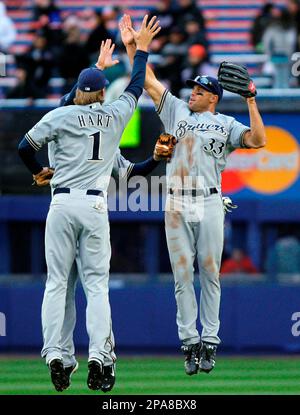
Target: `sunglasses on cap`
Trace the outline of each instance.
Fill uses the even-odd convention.
[[[205,76],[198,76],[193,80],[196,82],[198,82],[204,85],[208,85],[209,86],[214,87],[214,84]]]
[[[194,78],[196,79],[188,79],[185,84],[189,87],[193,88],[195,85],[199,85],[203,87],[203,88],[216,95],[218,95],[220,101],[223,95],[223,90],[221,85],[219,84],[217,79],[209,76],[207,75],[199,75]]]

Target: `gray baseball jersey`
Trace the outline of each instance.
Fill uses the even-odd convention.
[[[178,140],[171,162],[167,164],[167,176],[180,176],[183,171],[185,175],[200,176],[204,177],[204,185],[210,187],[215,187],[220,188],[221,184],[221,172],[224,170],[228,154],[237,148],[243,148],[243,136],[245,132],[249,130],[249,127],[242,124],[237,121],[232,117],[218,113],[214,114],[208,111],[201,113],[191,112],[187,103],[175,97],[166,89],[157,108],[157,112],[163,123],[166,132],[174,135]]]
[[[112,170],[112,176],[117,179],[120,178],[128,178],[131,172],[134,165],[135,164],[131,162],[124,157],[121,153],[120,149],[118,148],[114,158]],[[50,166],[55,169],[55,165],[54,148],[55,144],[54,142],[50,142],[48,146],[48,152],[49,166]]]
[[[73,338],[73,333],[76,322],[76,316],[75,299],[76,285],[78,274],[82,273],[82,265],[77,252],[76,260],[73,265],[69,276],[66,297],[66,301],[65,314],[62,329],[61,343],[62,351],[62,356],[65,367],[76,365],[75,350]],[[118,147],[113,163],[112,176],[117,179],[124,179],[128,177],[134,165],[122,155],[120,150]],[[104,359],[104,365],[111,365],[116,360],[116,356],[114,352],[114,347],[115,343],[112,328],[111,329],[110,335],[107,339],[105,346],[107,353]],[[54,148],[55,144],[53,141],[48,144],[48,150],[49,166],[55,168]],[[86,288],[83,279],[81,278],[83,284],[82,284],[87,296]]]
[[[54,193],[46,221],[45,246],[48,275],[42,308],[42,319],[44,343],[42,353],[48,363],[53,359],[63,359],[61,336],[63,327],[67,285],[71,269],[75,259],[77,244],[81,261],[82,271],[80,275],[87,291],[93,295],[87,295],[87,329],[89,336],[89,358],[102,362],[111,362],[114,357],[113,351],[110,345],[112,337],[110,308],[108,294],[108,288],[110,249],[109,225],[105,198],[87,190],[101,190],[106,195],[116,153],[124,129],[135,109],[137,101],[130,93],[125,92],[119,99],[108,105],[98,103],[82,106],[75,105],[58,108],[48,113],[26,135],[27,140],[35,150],[39,150],[44,144],[49,143],[49,159],[55,170],[51,183],[51,189],[69,188],[68,193]]]
[[[66,187],[80,189],[99,189],[106,191],[109,183],[116,151],[122,134],[135,109],[137,101],[130,93],[123,93],[119,99],[110,104],[95,103],[90,105],[80,106],[76,105],[60,107],[46,114],[26,135],[27,140],[35,150],[39,150],[43,144],[54,142],[50,146],[50,162],[55,165],[55,172],[51,182],[51,187]]]
[[[221,173],[225,167],[228,154],[235,149],[243,147],[243,135],[250,128],[238,122],[234,118],[218,113],[205,112],[199,113],[191,112],[187,103],[174,96],[166,89],[156,109],[163,123],[166,132],[174,135],[178,140],[171,161],[167,165],[167,176],[168,186],[172,188],[174,177],[179,177],[185,188],[186,178],[202,177],[202,185],[206,188],[217,188],[218,193],[207,193],[202,202],[204,207],[203,216],[197,221],[190,221],[189,210],[197,212],[199,208],[195,202],[196,197],[190,196],[187,200],[187,208],[180,210],[165,210],[165,225],[167,242],[173,274],[175,281],[175,295],[177,306],[177,318],[178,334],[181,341],[187,345],[199,343],[200,337],[196,325],[199,313],[202,326],[201,340],[216,344],[220,342],[218,335],[219,325],[220,290],[219,273],[223,244],[223,234],[224,214],[221,196]],[[194,290],[194,261],[197,253],[201,287],[200,306],[200,314]],[[167,200],[168,206],[176,206],[176,194],[169,194]],[[193,179],[188,181],[193,184]]]
[[[118,149],[114,160],[112,172],[112,176],[117,179],[123,179],[128,178],[133,168],[134,164],[125,158],[121,153],[120,149]]]

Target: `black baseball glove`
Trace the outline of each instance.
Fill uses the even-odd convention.
[[[257,93],[255,85],[253,81],[250,77],[246,67],[237,64],[223,61],[220,65],[218,72],[218,80],[222,87],[226,90],[231,92],[236,93],[246,98],[254,97]]]

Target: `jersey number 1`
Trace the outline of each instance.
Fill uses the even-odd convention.
[[[104,159],[100,156],[101,142],[101,132],[99,131],[94,134],[88,137],[93,139],[93,147],[92,158],[88,159],[90,161],[101,161]]]

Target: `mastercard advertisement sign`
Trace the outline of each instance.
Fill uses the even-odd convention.
[[[247,189],[260,194],[273,195],[284,191],[291,187],[297,180],[299,176],[300,162],[300,149],[296,138],[289,132],[283,128],[272,126],[266,126],[267,145],[264,148],[255,150],[246,150],[238,149],[231,153],[228,159],[226,168],[222,175],[222,191],[225,193],[235,193]]]

